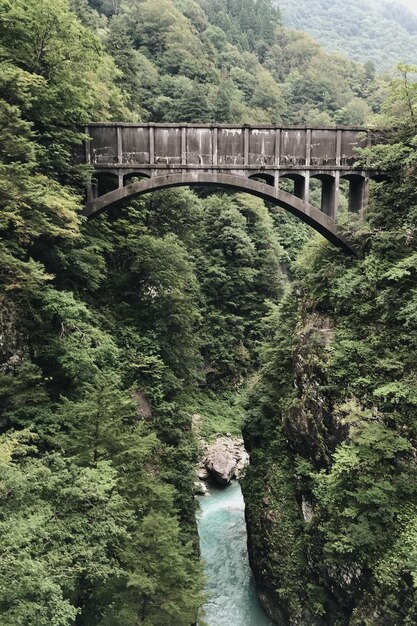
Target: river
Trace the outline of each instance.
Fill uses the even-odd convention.
[[[206,590],[210,598],[205,606],[205,620],[208,626],[274,626],[261,607],[256,592],[254,580],[248,563],[246,526],[244,516],[244,502],[239,483],[234,483],[225,489],[211,489],[210,495],[200,498],[200,511],[197,517],[202,558],[205,562],[207,581]]]

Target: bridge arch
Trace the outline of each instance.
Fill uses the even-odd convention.
[[[221,187],[251,194],[287,210],[312,227],[332,243],[346,252],[352,254],[353,250],[352,244],[342,235],[334,219],[303,200],[278,188],[263,182],[231,174],[205,173],[194,171],[192,172],[166,174],[141,180],[117,189],[88,202],[85,212],[86,217],[90,218],[113,206],[135,197],[161,189],[183,186],[208,186]]]
[[[92,179],[92,184],[94,191],[95,195],[101,196],[113,191],[119,187],[119,179],[118,172],[110,170],[108,171],[97,171],[93,172]]]
[[[293,195],[296,197],[308,202],[309,190],[309,180],[310,176],[309,172],[307,173],[301,173],[288,171],[288,172],[282,171],[279,176],[280,180],[288,180],[292,181],[293,185]]]
[[[149,172],[143,171],[138,171],[134,170],[132,171],[128,171],[123,173],[123,187],[129,185],[132,181],[133,183],[133,179],[147,179],[151,178]]]
[[[270,186],[274,186],[275,182],[275,179],[273,174],[268,173],[260,171],[249,175],[248,178],[251,180],[258,180]]]

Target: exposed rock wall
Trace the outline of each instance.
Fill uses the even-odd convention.
[[[330,394],[326,393],[326,375],[323,366],[325,350],[332,333],[328,319],[315,313],[307,312],[302,316],[293,311],[283,344],[274,354],[275,361],[263,372],[251,399],[249,409],[250,419],[244,433],[246,446],[251,455],[251,463],[242,486],[245,498],[250,562],[258,584],[260,600],[271,619],[281,626],[319,626],[347,623],[339,607],[345,607],[348,616],[352,597],[357,581],[356,572],[327,572],[324,582],[320,541],[315,518],[314,499],[308,478],[309,471],[319,471],[327,467],[335,447],[346,435],[346,427],[333,416]],[[322,614],[323,595],[326,595],[326,616]]]

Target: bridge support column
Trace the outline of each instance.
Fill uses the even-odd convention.
[[[97,180],[93,179],[92,179],[90,183],[87,184],[87,203],[96,200],[98,197],[98,184]]]
[[[280,177],[279,170],[275,170],[274,175],[274,186],[277,190],[279,187],[279,181]]]
[[[310,184],[310,173],[311,172],[307,171],[304,176],[305,180],[304,200],[304,201],[308,203],[309,202]]]
[[[365,215],[369,197],[369,176],[356,176],[349,181],[349,211],[357,213],[364,217]]]
[[[301,176],[297,176],[294,181],[294,195],[298,198],[302,199],[303,201],[308,202],[309,190],[309,174]]]
[[[340,175],[337,171],[334,176],[327,176],[322,178],[321,210],[327,215],[333,219],[336,220],[338,208]]]

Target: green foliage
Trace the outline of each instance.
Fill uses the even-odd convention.
[[[119,73],[94,34],[80,23],[64,2],[5,2],[1,5],[0,138],[0,265],[0,427],[3,433],[0,446],[2,508],[0,514],[1,536],[0,610],[2,624],[99,625],[141,619],[143,624],[188,624],[196,618],[200,604],[201,573],[195,546],[192,491],[194,447],[181,393],[195,376],[198,354],[199,290],[186,247],[198,236],[190,231],[199,218],[187,192],[188,204],[169,196],[166,213],[148,210],[135,229],[136,211],[112,231],[111,224],[84,225],[78,214],[82,201],[79,188],[88,173],[72,164],[74,144],[83,138],[77,129],[96,116],[101,119],[128,116],[121,93],[114,83]],[[87,19],[97,18],[78,2],[77,11]],[[108,291],[121,278],[113,294]]]
[[[120,498],[114,490],[116,482],[115,473],[108,464],[101,464],[96,469],[80,467],[55,452],[40,459],[33,456],[36,451],[36,438],[23,431],[2,438],[0,452],[2,505],[0,518],[2,563],[0,591],[0,607],[3,623],[8,625],[34,623],[42,625],[53,624],[62,626],[73,623],[78,611],[71,599],[76,590],[77,580],[83,579],[86,585],[106,580],[118,567],[111,553],[125,538],[125,523]]]
[[[414,13],[397,1],[384,3],[373,0],[355,0],[347,5],[341,0],[334,0],[331,4],[325,0],[302,0],[298,3],[296,12],[290,0],[275,0],[281,11],[284,23],[289,26],[307,32],[329,51],[338,51],[357,61],[368,63],[369,72],[372,77],[373,66],[381,70],[391,69],[399,60],[410,63],[415,61],[417,51],[415,37],[417,26],[417,19]]]
[[[215,383],[217,378],[224,381],[225,376],[236,385],[242,383],[242,378],[257,362],[256,352],[264,334],[263,319],[268,310],[268,300],[277,301],[282,294],[282,280],[280,262],[284,255],[273,227],[273,223],[263,204],[257,200],[238,193],[233,199],[229,196],[212,196],[205,202],[205,229],[202,236],[202,248],[204,255],[199,264],[199,275],[206,302],[205,322],[203,341],[203,350],[209,381]]]
[[[279,603],[286,613],[290,615],[300,614],[304,597],[302,589],[306,582],[305,574],[306,566],[301,523],[299,517],[296,493],[291,478],[291,467],[284,461],[285,455],[279,452],[280,434],[278,430],[274,434],[274,460],[263,455],[257,450],[252,457],[256,466],[255,472],[250,465],[246,473],[243,485],[244,494],[247,505],[247,522],[251,532],[251,552],[255,561],[258,580]],[[264,480],[268,480],[268,495],[264,491]],[[268,542],[263,541],[265,533],[268,537]]]
[[[326,511],[329,519],[320,526],[326,538],[325,553],[360,564],[365,563],[367,567],[372,566],[391,544],[391,537],[385,533],[385,529],[396,523],[396,516],[404,501],[413,496],[413,490],[410,484],[412,473],[409,455],[411,443],[361,409],[357,409],[347,415],[344,419],[354,421],[350,433],[350,442],[341,445],[335,453],[331,471],[327,473],[323,472],[318,475],[316,496],[321,505]]]
[[[218,392],[207,391],[195,395],[190,404],[189,409],[196,417],[197,422],[196,427],[200,435],[206,440],[210,441],[220,435],[225,435],[229,433],[234,436],[240,436],[243,422],[244,414],[242,403],[242,396],[238,394],[227,392],[220,393]]]
[[[306,594],[298,589],[307,581],[304,525],[298,518],[298,488],[292,483],[293,465],[286,456],[287,409],[295,413],[300,404],[290,371],[298,324],[296,297],[288,295],[276,311],[285,290],[281,264],[292,262],[310,233],[284,214],[248,196],[178,190],[155,194],[86,223],[80,216],[84,183],[91,173],[72,159],[83,138],[80,128],[91,120],[128,120],[279,123],[304,122],[327,114],[329,120],[358,120],[377,107],[371,69],[325,53],[306,36],[284,29],[270,1],[116,0],[4,0],[0,5],[0,457],[1,525],[0,611],[5,625],[108,626],[129,624],[187,626],[196,621],[202,600],[202,576],[197,552],[192,487],[197,451],[191,428],[191,409],[207,414],[204,433],[239,432],[242,411],[235,393],[258,367],[264,339],[274,333],[280,348],[266,351],[261,402],[250,396],[254,458],[263,463],[267,459],[258,442],[269,436],[274,459],[271,502],[262,503],[257,485],[249,497],[281,522],[270,531],[285,554],[281,561],[275,547],[269,553],[279,594],[291,612],[299,611]],[[387,370],[399,374],[392,344],[376,386],[362,373],[355,384],[374,402],[385,402],[399,421],[399,404],[413,411],[412,375],[403,381],[385,379]],[[390,286],[378,304],[385,312],[414,272],[413,258],[365,268],[370,282],[376,276]],[[344,345],[356,350],[360,337],[345,337],[331,356],[340,375],[350,355]],[[325,248],[310,269],[328,289],[332,275]],[[322,442],[310,465],[329,459],[333,449],[316,423]],[[342,266],[334,293],[326,293],[321,306],[326,309],[344,289]],[[322,611],[322,587],[310,583],[309,603]],[[410,452],[398,444],[393,457],[385,449],[386,468]],[[410,299],[400,313],[411,324]],[[312,371],[320,369],[318,355],[309,363]],[[277,405],[282,421],[278,428],[273,419]],[[302,481],[314,489],[304,467]],[[264,409],[270,416],[267,425],[261,423]],[[323,518],[323,528],[333,529],[331,521]],[[337,374],[327,386],[338,387]],[[275,380],[272,394],[265,380]],[[362,451],[371,447],[358,439]],[[320,346],[317,332],[311,340]]]
[[[103,626],[119,626],[139,620],[145,626],[160,626],[169,625],[188,626],[195,618],[202,599],[195,590],[199,579],[198,567],[191,568],[190,563],[193,559],[193,549],[190,543],[179,549],[180,531],[177,521],[165,513],[150,511],[143,520],[125,551],[124,557],[132,569],[120,582],[122,589],[115,594],[115,602],[108,614],[99,624]],[[139,558],[142,567],[134,566]]]
[[[117,72],[111,59],[103,53],[98,42],[87,29],[82,27],[68,8],[65,0],[52,3],[46,0],[40,2],[16,0],[18,2],[3,2],[1,8],[0,30],[2,65],[2,79],[3,89],[14,84],[6,99],[11,104],[21,106],[39,134],[37,148],[37,155],[44,172],[53,177],[62,177],[67,181],[71,172],[72,148],[77,136],[74,128],[87,122],[96,116],[101,119],[109,119],[112,114],[118,117],[127,115],[120,94],[112,85]]]

